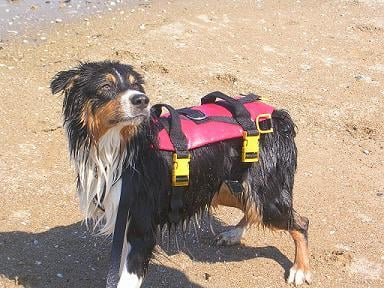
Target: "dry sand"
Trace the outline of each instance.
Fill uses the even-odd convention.
[[[48,87],[51,78],[57,71],[70,68],[80,61],[112,59],[131,64],[144,74],[147,82],[146,88],[152,102],[168,102],[179,107],[198,103],[200,97],[213,90],[219,90],[231,94],[251,91],[267,97],[272,104],[290,111],[298,127],[299,167],[295,184],[295,208],[310,219],[311,262],[314,275],[313,287],[384,287],[384,182],[383,177],[384,147],[384,1],[329,1],[157,1],[136,7],[69,22],[55,23],[46,28],[45,37],[30,32],[28,42],[22,37],[16,37],[0,44],[0,287],[103,287],[109,258],[110,240],[92,236],[82,225],[75,190],[74,174],[68,160],[61,116],[62,97],[50,95]],[[255,229],[246,236],[241,246],[217,247],[212,244],[213,236],[203,228],[199,236],[189,235],[184,253],[159,253],[152,262],[144,287],[285,287],[284,277],[294,257],[293,244],[289,235]],[[242,215],[237,211],[224,208],[217,211],[214,226],[218,232],[236,223]]]

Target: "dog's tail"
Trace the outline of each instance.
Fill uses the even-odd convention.
[[[262,175],[264,179],[269,181],[273,179],[265,179],[266,176],[274,177],[278,176],[280,184],[290,191],[292,191],[294,178],[293,177],[297,167],[297,149],[294,140],[296,133],[296,127],[291,117],[287,111],[283,110],[275,110],[272,115],[274,132],[269,134],[265,134],[261,139],[261,162],[262,170],[268,174],[266,175]]]
[[[293,211],[292,194],[294,180],[294,176],[297,166],[297,149],[294,140],[296,133],[296,127],[287,111],[283,110],[275,110],[272,115],[274,132],[262,135],[260,141],[260,165],[251,171],[257,175],[251,175],[251,189],[254,199],[259,205],[259,212],[264,225],[276,227],[290,225]]]

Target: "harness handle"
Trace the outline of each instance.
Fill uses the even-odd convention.
[[[175,148],[176,152],[179,156],[187,157],[189,155],[188,150],[187,140],[185,135],[182,131],[180,116],[176,109],[171,106],[167,104],[156,104],[152,106],[151,111],[152,114],[159,118],[162,112],[162,108],[166,108],[170,114],[170,124],[169,131],[170,139]]]
[[[219,91],[214,92],[210,93],[205,96],[201,98],[201,104],[215,103],[215,104],[223,106],[229,110],[232,114],[234,118],[245,131],[247,131],[248,135],[258,135],[259,133],[257,129],[256,125],[254,121],[252,121],[251,116],[247,109],[245,108],[243,103],[241,103],[245,101],[240,101],[229,96]],[[250,101],[255,101],[259,99],[258,95],[250,94],[245,97],[251,97]],[[217,98],[225,101],[223,102],[216,102]]]

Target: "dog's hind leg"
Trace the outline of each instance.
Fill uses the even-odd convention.
[[[293,211],[293,227],[288,230],[293,239],[295,244],[295,257],[294,264],[291,268],[287,282],[290,284],[300,285],[306,283],[304,282],[311,283],[311,277],[309,262],[308,236],[308,230],[309,220],[305,217],[300,216],[297,212]]]
[[[262,223],[274,230],[285,230],[289,232],[294,241],[295,247],[295,258],[293,266],[290,268],[289,275],[287,280],[288,284],[301,285],[305,283],[310,283],[312,279],[310,271],[309,259],[308,236],[308,232],[309,220],[305,217],[300,216],[297,212],[292,209],[289,215],[280,214],[274,218],[270,218]]]
[[[294,176],[297,165],[297,149],[294,141],[295,133],[295,126],[290,116],[286,111],[280,110],[275,110],[272,115],[273,119],[274,133],[267,134],[260,138],[260,165],[251,170],[253,182],[253,194],[259,201],[261,208],[263,225],[272,229],[288,231],[294,240],[295,248],[295,259],[287,280],[290,283],[297,285],[311,282],[311,276],[309,264],[308,233],[308,227],[309,223],[308,219],[299,215],[293,208],[292,192],[294,181]]]

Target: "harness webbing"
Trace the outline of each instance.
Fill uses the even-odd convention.
[[[201,104],[215,103],[215,104],[223,106],[229,110],[232,113],[233,117],[244,130],[248,132],[248,135],[258,135],[258,131],[255,122],[251,120],[251,115],[241,102],[219,91],[215,91],[205,96],[201,100]],[[259,97],[253,94],[249,94],[251,95],[245,96],[250,100],[254,101],[259,100]],[[216,98],[224,100],[220,102],[216,102]]]
[[[186,156],[188,154],[188,150],[187,141],[186,137],[182,131],[181,124],[180,116],[178,112],[171,106],[167,104],[157,104],[152,106],[151,111],[155,116],[160,117],[162,108],[166,108],[170,114],[170,123],[169,132],[171,141],[175,148],[177,154],[182,156]]]
[[[202,104],[210,103],[214,103],[223,107],[230,111],[233,116],[232,117],[224,116],[206,116],[202,111],[196,110],[189,108],[185,108],[177,109],[176,112],[181,115],[186,117],[192,121],[197,124],[203,124],[210,121],[227,123],[230,124],[239,125],[246,131],[252,131],[257,128],[254,121],[248,116],[249,112],[245,109],[243,104],[261,100],[260,96],[253,94],[244,95],[244,97],[237,99],[232,98],[226,95],[221,92],[213,92],[202,98]],[[169,135],[170,133],[170,118],[165,118],[163,117],[158,119],[161,124],[162,128],[166,129]],[[232,105],[232,100],[236,101],[234,104],[242,106],[240,114],[234,115],[233,109],[231,109]],[[158,118],[161,113],[159,115],[159,110],[155,109],[154,113]],[[215,102],[216,98],[222,99],[226,101]],[[239,117],[243,123],[243,125],[239,123]],[[226,102],[227,99],[230,99],[231,103]],[[243,115],[247,115],[243,122],[244,117]],[[204,98],[208,96],[211,97]],[[172,143],[172,138],[170,137]]]
[[[152,107],[152,112],[159,118],[161,114],[161,108],[165,108],[169,111],[170,115],[170,122],[169,133],[171,141],[175,148],[175,154],[173,158],[174,163],[180,159],[185,159],[189,162],[189,155],[187,143],[187,140],[182,130],[181,126],[181,122],[179,113],[171,106],[166,104],[157,104]],[[179,221],[181,217],[182,212],[184,205],[183,198],[188,186],[189,176],[183,175],[172,175],[172,187],[170,203],[170,209],[168,214],[168,218],[171,223],[176,225]],[[179,181],[183,183],[180,185],[176,184]],[[175,173],[173,169],[172,171],[173,174]],[[189,173],[189,166],[188,171]]]
[[[124,170],[121,179],[122,183],[119,203],[117,213],[114,231],[111,252],[109,270],[107,275],[106,288],[117,288],[119,280],[120,262],[121,261],[123,245],[125,237],[128,218],[129,201],[126,186],[127,177],[124,176],[126,170]]]

